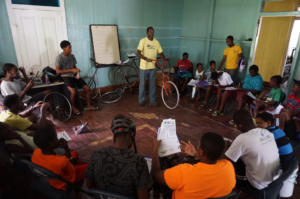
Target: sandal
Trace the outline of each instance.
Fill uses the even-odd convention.
[[[76,113],[73,114],[76,116],[81,116],[82,114],[80,111]]]
[[[207,113],[212,114],[215,112],[211,109],[210,108],[207,112]]]
[[[203,109],[208,108],[208,105],[202,104],[200,105],[200,109]]]
[[[96,111],[101,109],[99,107],[95,107],[95,109],[90,109],[88,110],[87,107],[84,107],[85,112],[86,111]]]
[[[234,120],[230,120],[229,123],[229,124],[234,125],[235,125]]]
[[[225,113],[221,113],[217,110],[213,112],[215,113],[212,114],[212,116],[223,116],[224,114]]]
[[[85,127],[87,127],[88,123],[88,122],[84,124],[82,124],[80,125],[80,129],[76,132],[74,133],[76,134],[80,134]]]

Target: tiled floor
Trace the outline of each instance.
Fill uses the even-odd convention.
[[[67,132],[71,139],[69,142],[69,147],[75,150],[84,158],[89,158],[94,151],[112,144],[112,133],[110,130],[111,119],[117,114],[123,114],[131,118],[135,123],[137,127],[137,131],[136,140],[138,153],[147,156],[151,156],[152,152],[152,139],[156,139],[156,134],[155,130],[161,123],[163,119],[171,118],[176,119],[176,128],[179,139],[186,141],[190,140],[195,145],[197,145],[199,139],[204,132],[215,132],[229,139],[233,139],[241,133],[228,123],[232,116],[235,110],[235,106],[224,116],[218,117],[214,117],[205,112],[208,110],[200,110],[199,107],[200,103],[190,102],[188,97],[181,97],[179,106],[173,110],[166,108],[162,102],[160,95],[160,89],[158,86],[157,91],[157,96],[158,102],[162,105],[159,107],[153,107],[149,105],[149,96],[146,97],[146,106],[142,107],[138,106],[138,95],[134,94],[132,97],[128,90],[126,92],[120,101],[112,104],[102,104],[98,103],[101,107],[101,111],[85,111],[82,116],[71,119],[68,123],[76,125],[85,122],[89,122],[88,128],[78,135],[68,131]],[[293,199],[300,198],[300,186],[296,184],[294,192]],[[80,193],[72,193],[69,198],[91,198]],[[134,113],[153,114],[151,119],[147,119],[147,115],[138,115]],[[298,159],[300,158],[300,152],[296,152]],[[62,131],[62,129],[57,129],[58,131]]]

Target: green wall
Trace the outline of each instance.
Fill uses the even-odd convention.
[[[123,59],[127,59],[126,53],[136,53],[138,44],[140,39],[146,36],[146,27],[153,26],[155,30],[155,38],[159,40],[163,49],[164,54],[168,57],[172,59],[174,65],[179,56],[181,42],[179,38],[181,34],[183,15],[183,10],[184,0],[128,0],[124,1],[116,0],[65,0],[66,13],[67,21],[68,37],[73,49],[73,53],[76,57],[78,64],[78,68],[80,68],[83,74],[92,74],[92,64],[88,58],[93,57],[93,51],[91,43],[89,27],[90,24],[117,24],[119,36],[121,57]],[[101,87],[114,85],[113,74],[116,67],[98,69],[99,79]]]
[[[17,65],[17,60],[11,32],[8,16],[6,7],[5,0],[0,0],[0,74],[2,74],[2,67],[4,64],[5,63],[12,63]]]
[[[204,69],[209,68],[209,60],[215,60],[218,68],[223,56],[223,50],[227,47],[225,39],[228,35],[232,35],[235,40],[235,44],[240,45],[242,49],[244,57],[248,62],[252,42],[244,40],[253,37],[253,30],[257,21],[256,16],[257,11],[260,7],[260,0],[242,0],[244,1],[236,0],[184,0],[183,23],[182,37],[186,37],[181,40],[182,52],[188,52],[190,56],[190,60],[194,63],[194,68],[199,61],[204,65]],[[242,73],[238,73],[239,78],[243,78],[246,73],[246,68]]]

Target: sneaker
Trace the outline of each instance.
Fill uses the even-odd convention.
[[[160,106],[158,102],[153,102],[155,103],[151,103],[151,106],[159,107]]]
[[[145,102],[139,102],[139,106],[144,107],[145,106]]]

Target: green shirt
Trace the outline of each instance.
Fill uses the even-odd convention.
[[[267,102],[277,101],[275,102],[277,103],[272,106],[275,107],[276,107],[283,102],[284,102],[286,96],[285,95],[285,94],[281,88],[276,89],[272,88],[269,96],[266,101]]]

